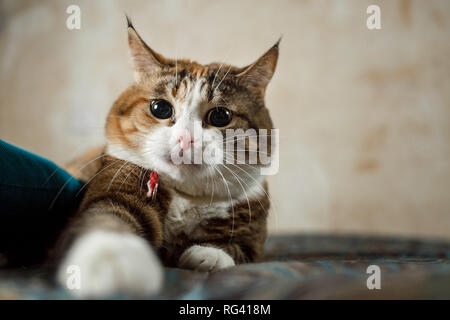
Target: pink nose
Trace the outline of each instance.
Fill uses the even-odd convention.
[[[187,131],[183,133],[178,137],[178,140],[177,140],[180,145],[181,149],[184,151],[189,149],[191,145],[194,141],[193,137],[191,137],[191,134]]]

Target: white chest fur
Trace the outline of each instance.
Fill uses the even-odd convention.
[[[192,239],[200,238],[203,233],[203,228],[208,224],[208,219],[215,218],[228,218],[231,205],[229,201],[225,201],[211,202],[207,200],[199,201],[184,197],[178,194],[174,193],[172,199],[166,218],[164,232],[166,241],[170,241],[174,237],[183,234]]]
[[[265,192],[262,187],[263,177],[258,177],[259,181],[255,179],[246,182],[247,189],[239,195],[233,195],[231,200],[212,201],[209,197],[198,199],[190,197],[186,197],[179,193],[172,190],[172,200],[166,218],[164,226],[164,239],[170,243],[173,238],[181,235],[186,236],[193,240],[202,238],[204,229],[207,228],[208,220],[214,218],[219,218],[226,219],[232,215],[232,206],[236,206],[237,203],[251,201],[249,200],[263,196]],[[234,189],[239,190],[237,185]]]

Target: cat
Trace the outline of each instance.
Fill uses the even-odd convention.
[[[212,272],[242,263],[259,261],[263,258],[264,244],[267,234],[267,214],[270,206],[266,182],[259,170],[261,164],[174,164],[170,155],[174,153],[179,155],[222,147],[226,140],[213,138],[229,129],[273,129],[272,121],[264,102],[266,88],[274,73],[278,59],[279,41],[253,63],[242,68],[216,63],[202,65],[194,61],[169,59],[150,48],[141,38],[128,18],[128,42],[134,69],[134,83],[123,92],[112,106],[106,121],[106,145],[100,156],[95,159],[96,171],[85,186],[85,193],[79,209],[59,240],[60,261],[57,273],[58,282],[66,288],[72,265],[80,269],[80,287],[72,292],[81,297],[99,297],[117,292],[123,292],[132,296],[144,296],[157,293],[163,285],[163,265]],[[158,185],[153,197],[148,198],[150,172],[157,172]],[[200,131],[204,140],[201,146],[192,134],[196,130]],[[236,158],[236,152],[225,156]],[[246,140],[245,149],[250,151]]]

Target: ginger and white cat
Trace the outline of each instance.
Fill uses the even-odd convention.
[[[67,268],[73,264],[81,269],[81,288],[72,292],[82,297],[97,297],[116,292],[123,292],[137,296],[155,294],[163,284],[163,265],[206,271],[214,271],[247,262],[258,261],[263,257],[263,248],[266,237],[266,221],[269,205],[266,182],[259,169],[261,164],[202,163],[198,164],[175,164],[172,156],[219,149],[227,142],[221,135],[228,129],[272,129],[272,122],[264,101],[265,90],[275,70],[278,57],[278,42],[252,65],[240,68],[225,64],[214,63],[203,65],[187,60],[175,60],[166,58],[146,45],[128,21],[128,41],[134,64],[135,82],[121,94],[112,107],[106,122],[107,143],[102,154],[96,161],[96,172],[90,179],[80,208],[63,234],[60,243],[61,261],[57,278],[64,287],[68,278]],[[157,172],[159,178],[156,198],[149,200],[147,186],[150,172]],[[203,142],[199,142],[194,132],[200,132]],[[224,157],[235,159],[236,153],[228,154]]]

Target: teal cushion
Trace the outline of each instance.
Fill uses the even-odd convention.
[[[38,243],[52,235],[60,229],[62,225],[72,213],[78,204],[82,196],[79,192],[82,183],[52,162],[44,158],[0,140],[0,249],[7,250],[29,249],[32,242]]]

